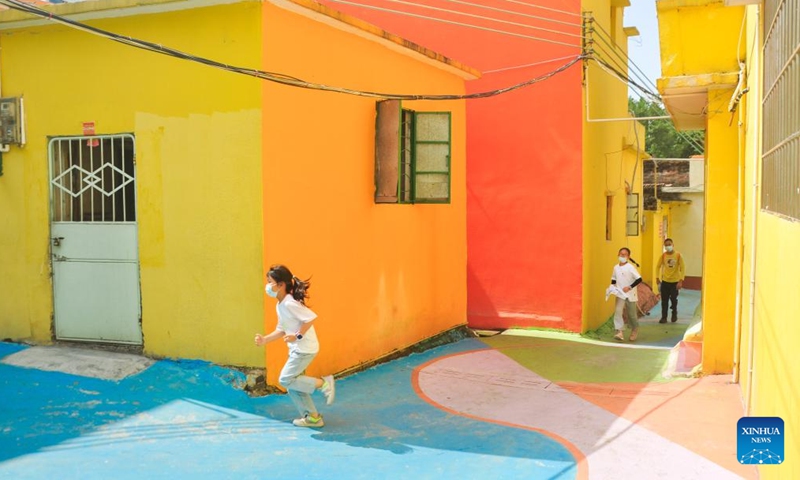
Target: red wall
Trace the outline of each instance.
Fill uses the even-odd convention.
[[[515,92],[484,99],[470,100],[467,105],[467,133],[468,323],[474,328],[503,328],[513,326],[544,326],[579,331],[581,326],[582,232],[582,150],[581,68],[579,63],[553,78]],[[580,49],[323,1],[335,9],[354,15],[400,36],[485,72],[491,70],[533,63],[578,54]],[[363,3],[533,36],[579,45],[576,38],[378,0],[358,0]],[[485,73],[482,79],[467,83],[469,92],[487,91],[528,80],[565,64],[570,59],[562,59],[550,63],[497,73]],[[439,7],[579,34],[578,28],[441,1],[431,0],[424,3]],[[481,4],[579,24],[580,18],[527,7],[499,0],[481,0]],[[580,3],[539,0],[537,4],[578,12]]]

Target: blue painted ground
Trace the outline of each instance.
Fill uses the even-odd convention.
[[[337,404],[321,408],[327,424],[323,430],[303,429],[290,425],[297,412],[284,394],[252,399],[229,385],[242,374],[202,362],[162,361],[136,376],[116,382],[0,365],[0,478],[118,479],[131,478],[416,478],[481,478],[572,479],[576,476],[575,460],[562,445],[539,433],[477,421],[443,412],[420,399],[410,385],[413,368],[438,356],[486,347],[476,340],[466,340],[389,363],[338,381]],[[0,343],[0,359],[25,347]],[[321,394],[314,399],[324,403]]]
[[[646,325],[658,330],[657,332],[642,330],[641,339],[636,344],[665,347],[673,347],[683,340],[686,330],[697,321],[699,321],[699,318],[695,318],[695,314],[700,304],[701,296],[699,291],[687,290],[685,289],[680,292],[678,300],[678,309],[679,321],[676,323],[659,324],[657,323],[661,316],[661,303],[657,304],[650,312],[649,316],[639,319],[641,325]],[[671,315],[671,311],[667,315]]]

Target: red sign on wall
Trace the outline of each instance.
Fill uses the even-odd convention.
[[[82,122],[83,134],[85,136],[93,136],[96,134],[95,127],[95,122]],[[88,147],[96,147],[100,144],[98,139],[90,139],[86,142]]]

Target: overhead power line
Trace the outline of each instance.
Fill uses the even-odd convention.
[[[568,59],[573,58],[573,56],[567,56],[551,59],[530,63],[519,65],[482,71],[484,75],[488,74],[497,73],[513,70],[526,68],[540,65],[544,64],[551,63]]]
[[[147,51],[228,71],[288,86],[373,98],[403,100],[456,100],[486,98],[510,92],[544,81],[568,69],[582,60],[594,60],[606,71],[661,103],[660,96],[641,85],[597,55],[588,55],[584,53],[572,57],[568,62],[553,70],[529,80],[500,89],[470,94],[457,94],[453,95],[439,94],[426,95],[386,93],[352,89],[310,82],[284,74],[234,66],[190,54],[154,43],[127,36],[123,36],[63,17],[18,0],[0,0],[0,4],[4,5],[14,10],[20,11],[129,46]],[[510,32],[413,14],[341,0],[331,0],[336,2],[413,16],[525,38],[576,47],[580,46]],[[679,135],[701,152],[704,148],[678,131]],[[552,62],[560,59],[555,59],[494,71],[501,71]],[[530,6],[534,5],[512,0],[505,0],[514,3],[518,3]],[[395,0],[399,3],[410,3]]]
[[[421,95],[388,93],[359,90],[333,86],[305,81],[296,77],[284,74],[228,65],[220,62],[196,56],[157,44],[128,36],[124,36],[94,27],[60,16],[18,0],[0,0],[1,5],[36,16],[79,30],[130,46],[151,52],[216,68],[289,86],[373,98],[401,100],[456,100],[486,98],[510,92],[544,81],[568,69],[585,58],[585,55],[576,55],[568,62],[553,70],[529,80],[499,89],[477,93],[448,95],[444,94]]]
[[[532,8],[539,9],[562,14],[575,17],[582,18],[583,16],[581,14],[564,10],[562,10],[530,3],[517,0],[504,0],[504,1],[515,4],[521,5]]]
[[[634,86],[639,89],[644,93],[651,95],[655,95],[654,99],[659,103],[662,103],[660,97],[646,89],[644,89],[635,82],[631,80],[625,75],[618,71],[604,60],[597,57],[598,56],[594,56],[590,59],[598,63],[601,68],[622,81],[627,85]],[[676,129],[676,132],[678,136],[699,153],[702,153],[705,149],[701,144],[684,133]]]
[[[581,23],[563,21],[547,17],[522,13],[518,11],[499,8],[465,1],[459,0],[443,0],[448,2],[494,11],[511,14],[527,18],[544,21],[577,28],[582,28]]]
[[[627,68],[621,68],[630,72],[637,82],[630,78],[630,75],[622,73],[608,63],[599,58],[595,55],[593,59],[608,69],[610,74],[614,75],[658,104],[663,106],[663,99],[657,91],[657,87],[642,70],[627,54],[621,47],[614,42],[609,33],[595,19],[590,17],[590,33],[598,33],[597,37],[603,43],[608,46],[615,56],[624,62]],[[698,153],[702,153],[706,149],[701,144],[688,135],[681,131],[676,129],[677,135],[689,145],[695,149]],[[603,53],[610,57],[614,64],[619,68],[619,64],[603,47],[596,43],[596,44]],[[688,112],[679,111],[679,113],[690,115],[695,115]],[[597,26],[597,30],[591,28]]]
[[[418,8],[433,10],[439,12],[449,13],[477,19],[484,20],[530,29],[567,36],[578,38],[585,38],[580,34],[567,32],[516,22],[480,15],[463,12],[456,10],[442,8],[418,3],[401,0],[382,0],[387,2],[410,6]],[[362,4],[362,6],[367,6],[367,4]],[[337,2],[337,0],[330,0]],[[511,12],[506,10],[505,12]]]
[[[570,43],[528,35],[510,32],[487,27],[434,17],[398,10],[345,0],[330,0],[330,2],[347,5],[404,16],[423,19],[453,25],[477,29],[480,30],[534,40],[542,42],[577,48],[581,48],[578,43]]]
[[[597,26],[600,40],[611,48],[614,53],[628,65],[630,69],[634,71],[635,76],[641,81],[648,83],[657,90],[656,85],[652,82],[638,65],[628,56],[627,52],[614,42],[607,30],[598,22],[592,18],[592,26]]]

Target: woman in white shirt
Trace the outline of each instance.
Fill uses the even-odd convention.
[[[624,247],[619,250],[618,257],[618,264],[614,266],[611,279],[611,283],[618,286],[627,295],[627,299],[616,297],[616,304],[614,320],[614,324],[616,332],[614,339],[624,342],[624,331],[623,308],[627,310],[627,316],[632,329],[629,339],[631,341],[635,341],[638,335],[638,312],[637,307],[638,297],[636,288],[642,281],[641,276],[632,264],[634,262],[630,258],[630,250]]]
[[[261,346],[281,338],[287,343],[289,350],[289,357],[279,376],[279,382],[286,390],[302,417],[293,421],[294,426],[317,428],[324,426],[322,415],[317,411],[311,396],[314,391],[321,390],[327,400],[328,405],[333,403],[335,396],[335,385],[333,375],[317,378],[304,375],[306,369],[318,353],[319,345],[313,324],[317,315],[305,305],[305,300],[308,296],[309,282],[301,280],[294,276],[288,268],[282,265],[273,265],[267,275],[268,282],[265,288],[266,294],[278,300],[276,307],[278,319],[276,329],[268,335],[257,334],[255,338],[256,345]]]

